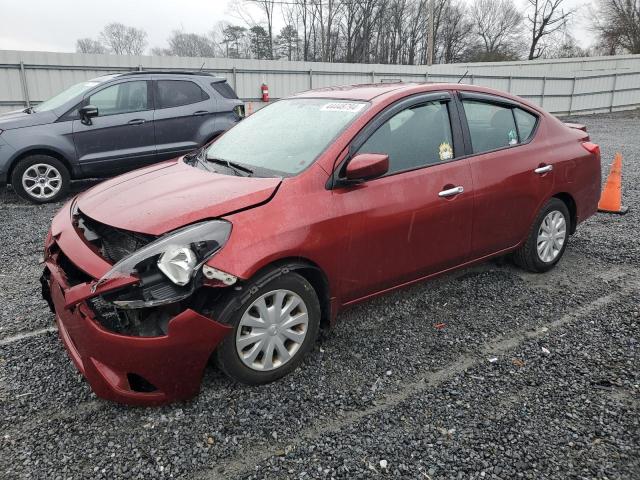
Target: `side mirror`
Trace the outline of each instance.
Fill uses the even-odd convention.
[[[387,154],[363,153],[354,156],[349,162],[346,167],[345,175],[347,182],[358,182],[373,179],[384,175],[389,170],[389,157]]]
[[[81,107],[78,111],[81,120],[83,124],[91,125],[91,118],[98,117],[99,113],[98,107],[91,105],[86,105],[88,106]]]

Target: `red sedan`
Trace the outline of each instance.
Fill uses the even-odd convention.
[[[100,397],[132,404],[157,404],[189,398],[198,392],[203,371],[211,357],[228,376],[243,383],[259,384],[275,380],[294,370],[312,348],[321,325],[332,325],[339,310],[385,292],[496,256],[512,253],[517,264],[530,271],[545,272],[559,261],[576,226],[596,212],[600,189],[600,153],[582,126],[565,124],[524,99],[486,88],[454,84],[385,84],[330,88],[304,92],[263,108],[199,152],[108,180],[71,200],[55,217],[46,242],[43,294],[56,314],[60,335],[73,361]]]

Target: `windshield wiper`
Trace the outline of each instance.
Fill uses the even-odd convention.
[[[207,157],[207,161],[212,162],[210,163],[220,164],[225,166],[231,170],[238,176],[250,176],[254,174],[254,171],[245,166],[228,160],[215,158],[211,158]],[[240,175],[240,172],[244,172],[246,175]]]

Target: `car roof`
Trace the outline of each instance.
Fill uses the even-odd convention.
[[[397,82],[397,83],[361,84],[337,86],[320,88],[301,92],[292,96],[294,97],[317,98],[330,98],[354,100],[362,100],[369,101],[378,96],[387,93],[404,88],[408,85],[416,85]]]
[[[435,83],[397,82],[395,83],[361,84],[327,87],[304,91],[293,95],[289,98],[322,98],[361,101],[384,101],[390,97],[397,98],[409,95],[432,91],[463,91],[490,95],[502,97],[526,106],[539,112],[543,112],[540,107],[527,100],[506,92],[482,86],[453,83]]]

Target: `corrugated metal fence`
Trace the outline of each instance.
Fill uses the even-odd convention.
[[[274,99],[312,88],[358,83],[399,81],[416,82],[456,82],[467,72],[463,82],[491,87],[516,94],[542,106],[548,111],[559,114],[607,112],[640,107],[640,55],[515,62],[435,65],[431,67],[419,66],[321,63],[234,59],[99,55],[44,52],[0,51],[0,111],[7,111],[38,103],[54,95],[70,85],[111,72],[151,69],[199,69],[226,77],[241,98],[248,102],[258,102],[261,83],[266,82]]]

